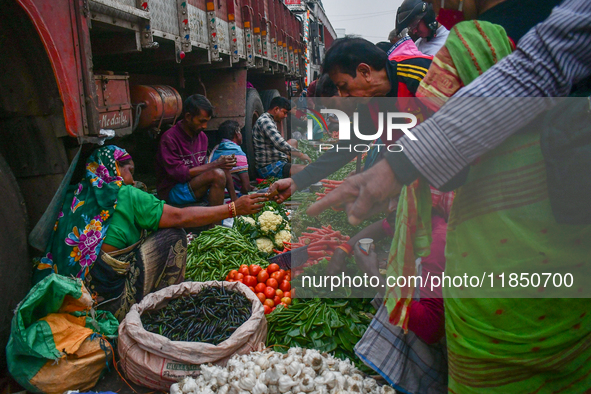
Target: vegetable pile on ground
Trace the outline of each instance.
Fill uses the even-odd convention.
[[[342,235],[340,231],[333,230],[331,225],[327,226],[323,226],[320,228],[309,227],[306,229],[313,232],[309,233],[302,233],[297,243],[292,244],[293,249],[307,245],[308,260],[305,264],[294,270],[294,275],[298,275],[302,273],[304,268],[309,266],[318,264],[323,259],[330,260],[338,246],[348,241],[351,237]]]
[[[277,349],[281,352],[281,346],[293,347],[298,346],[316,349],[321,352],[329,352],[341,359],[348,359],[354,361],[359,368],[368,372],[372,371],[358,359],[353,350],[356,343],[361,339],[369,324],[375,311],[369,300],[365,299],[295,299],[289,309],[278,309],[267,317],[268,325],[267,346],[280,345]]]
[[[317,196],[317,201],[321,199],[327,195],[325,194],[327,194],[335,189],[341,185],[344,181],[340,181],[324,179],[321,181],[324,188],[324,192],[320,193],[315,193]]]
[[[269,263],[260,257],[258,250],[250,241],[237,231],[217,225],[213,229],[202,232],[189,246],[187,252],[187,264],[185,277],[187,281],[191,281],[204,282],[214,280],[222,280],[231,269],[239,269],[241,265],[248,265],[255,264],[262,267],[266,267]]]
[[[316,217],[312,217],[306,214],[306,210],[316,201],[317,195],[310,193],[306,193],[296,192],[295,197],[300,204],[297,210],[290,215],[290,225],[293,231],[296,236],[306,231],[307,227],[313,227],[320,228],[321,226],[330,224],[335,231],[339,231],[344,235],[353,236],[366,227],[378,220],[386,217],[386,214],[379,214],[365,221],[358,226],[353,226],[349,223],[347,215],[345,211],[335,211],[331,209],[326,210]]]
[[[379,386],[375,380],[370,378],[364,378],[361,374],[350,362],[338,360],[330,355],[313,350],[294,347],[285,354],[271,351],[250,353],[249,355],[233,356],[225,367],[201,365],[201,374],[197,379],[187,378],[178,383],[171,386],[170,394],[228,394],[251,393],[255,394],[274,393],[312,393],[319,394],[346,393],[395,394],[394,390],[388,386]]]
[[[243,295],[237,292],[220,287],[206,287],[197,294],[192,296],[184,296],[170,301],[166,307],[157,311],[152,311],[142,316],[142,323],[147,331],[164,336],[173,341],[202,342],[217,345],[230,337],[234,331],[250,318],[252,303]]]
[[[262,179],[257,185],[257,187],[260,189],[264,189],[269,187],[278,180],[281,178],[275,177],[268,177],[270,178]]]
[[[266,268],[262,268],[258,265],[243,265],[237,270],[231,270],[224,280],[231,282],[240,282],[248,286],[250,290],[254,292],[263,304],[265,313],[268,314],[275,310],[277,306],[281,305],[286,308],[292,303],[291,283],[291,270],[286,271],[282,269],[276,264],[271,264]]]
[[[267,201],[261,211],[254,215],[237,217],[234,223],[234,229],[242,234],[253,242],[261,253],[268,257],[278,254],[276,250],[283,250],[286,242],[291,242],[291,232],[286,207],[273,201]]]

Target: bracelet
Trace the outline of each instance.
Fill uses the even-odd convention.
[[[350,255],[351,254],[353,250],[352,246],[347,243],[343,243],[336,248],[342,250],[348,255]]]
[[[233,202],[229,203],[228,204],[228,210],[231,218],[236,217],[236,212],[235,203]]]

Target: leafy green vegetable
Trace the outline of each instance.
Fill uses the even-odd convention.
[[[314,348],[322,352],[330,352],[343,359],[348,358],[363,372],[373,373],[354,353],[354,346],[362,337],[376,311],[370,303],[371,299],[322,299],[317,298],[303,300],[295,299],[289,308],[278,307],[273,313],[267,315],[268,327],[267,345],[298,346],[309,348]],[[276,351],[286,351],[283,347],[277,346]]]

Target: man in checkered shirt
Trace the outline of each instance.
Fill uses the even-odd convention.
[[[282,137],[277,128],[277,124],[286,119],[291,108],[290,101],[282,97],[276,97],[271,102],[268,111],[259,117],[253,129],[253,139],[257,173],[263,178],[275,177],[282,178],[287,178],[303,169],[306,165],[296,164],[290,164],[291,156],[310,162],[310,158],[288,142]],[[294,145],[297,141],[293,141]]]

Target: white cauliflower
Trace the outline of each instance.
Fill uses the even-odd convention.
[[[241,216],[240,219],[245,222],[248,223],[254,227],[256,227],[256,221],[251,217],[245,216]]]
[[[279,215],[271,211],[265,211],[259,216],[258,221],[262,232],[267,233],[271,231],[275,231],[280,224],[281,224],[283,220],[282,216]]]
[[[263,238],[260,238],[256,239],[256,244],[259,251],[266,253],[272,253],[273,251],[274,245],[272,241],[268,238],[261,237]]]
[[[291,233],[286,230],[282,230],[276,234],[275,237],[275,243],[278,247],[282,248],[284,246],[284,242],[291,242]]]
[[[285,228],[285,230],[290,231],[291,231],[291,229],[289,223],[286,223]]]

